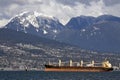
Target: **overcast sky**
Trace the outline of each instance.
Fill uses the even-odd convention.
[[[37,11],[37,12],[52,16],[56,17],[57,18],[64,24],[66,24],[69,20],[72,17],[81,16],[79,15],[93,16],[97,16],[105,14],[108,14],[116,16],[120,16],[120,0],[0,0],[0,26],[4,26],[8,21],[11,18],[20,13],[24,11]]]

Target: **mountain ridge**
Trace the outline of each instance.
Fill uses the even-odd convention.
[[[110,15],[102,15],[97,17],[87,16],[80,16],[71,18],[71,20],[65,26],[60,23],[59,20],[53,17],[50,17],[44,16],[36,12],[27,12],[16,16],[16,17],[12,19],[10,23],[9,23],[4,27],[11,29],[18,31],[19,31],[30,34],[36,35],[40,37],[46,38],[59,41],[59,42],[63,42],[69,44],[78,46],[81,48],[90,50],[110,52],[120,52],[120,51],[118,48],[119,46],[118,45],[120,42],[119,38],[120,32],[119,34],[120,21],[120,17],[118,17]],[[34,27],[35,23],[39,24],[36,27],[35,25]],[[23,25],[26,24],[30,24],[26,26]],[[112,45],[114,45],[113,48],[115,49],[112,49]],[[29,21],[30,20],[32,21]]]
[[[71,18],[67,24],[65,25],[71,29],[80,29],[78,30],[83,29],[88,26],[90,26],[96,24],[102,23],[105,22],[109,22],[113,21],[116,22],[120,22],[120,17],[118,17],[111,15],[102,15],[97,17],[89,16],[85,16],[81,15],[83,16],[79,16]]]

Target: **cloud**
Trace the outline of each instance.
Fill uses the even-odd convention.
[[[68,5],[75,6],[76,3],[81,3],[86,5],[90,5],[90,2],[92,1],[96,2],[100,0],[56,0],[57,1],[63,4]]]
[[[1,28],[7,24],[8,20],[9,19],[3,19],[1,20],[0,21],[0,28]]]
[[[104,14],[112,14],[110,15],[120,16],[119,11],[120,13],[119,4],[120,6],[120,1],[118,0],[0,0],[0,18],[3,22],[8,19],[9,19],[17,14],[18,14],[24,11],[37,11],[44,14],[56,17],[64,24],[66,24],[69,20],[70,18],[82,15],[91,16],[98,16]],[[116,10],[117,9],[119,10]]]
[[[95,2],[99,2],[101,0],[56,0],[59,2],[66,5],[73,5],[71,6],[75,5],[76,1],[77,2],[87,5],[91,5],[89,4],[94,1]],[[106,6],[112,6],[118,4],[120,4],[120,0],[103,0],[103,2],[104,2]]]
[[[120,11],[119,7],[120,9],[120,4],[117,4],[117,5],[106,7],[105,11],[109,14],[116,15],[114,16],[119,16],[120,18]]]
[[[103,0],[103,2],[104,2],[106,6],[112,6],[120,4],[120,0]]]
[[[105,5],[104,4],[102,0],[101,0],[97,2],[93,1],[89,3],[90,5],[83,4],[79,2],[76,2],[74,6],[61,4],[62,3],[58,3],[54,0],[54,1],[49,3],[49,4],[48,3],[40,6],[41,7],[40,11],[41,9],[41,12],[45,13],[45,14],[54,16],[58,18],[59,18],[60,21],[64,24],[66,24],[69,20],[70,18],[82,15],[91,16],[98,16],[103,14],[106,13],[104,10]],[[48,5],[49,5],[49,6],[45,6]]]
[[[13,4],[23,5],[27,3],[26,2],[25,0],[0,0],[0,6],[3,7],[7,7]]]

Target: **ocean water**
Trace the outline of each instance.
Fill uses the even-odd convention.
[[[0,71],[0,80],[120,80],[120,71],[106,72],[52,72],[36,71]]]

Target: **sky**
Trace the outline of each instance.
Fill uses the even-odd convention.
[[[58,18],[61,23],[66,24],[72,17],[81,16],[79,15],[91,16],[98,17],[96,16],[107,14],[111,15],[118,16],[120,17],[120,0],[0,0],[0,27],[1,27],[7,24],[10,19],[16,15],[21,13],[25,11],[36,11],[43,14],[50,16],[54,16],[54,17]]]

